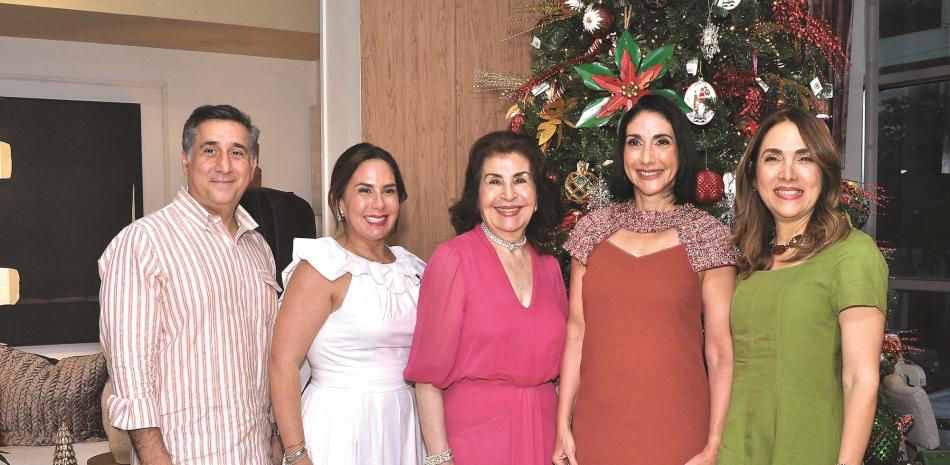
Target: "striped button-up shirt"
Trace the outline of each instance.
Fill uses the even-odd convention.
[[[269,398],[266,365],[277,308],[277,284],[274,278],[275,263],[271,252],[250,215],[240,206],[234,214],[240,228],[233,239],[218,216],[211,216],[183,187],[172,204],[131,224],[118,234],[99,260],[101,317],[99,331],[116,393],[107,400],[112,425],[124,430],[158,427],[174,464],[271,464],[270,445]],[[133,454],[133,464],[141,463]]]

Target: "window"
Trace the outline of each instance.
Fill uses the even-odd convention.
[[[881,0],[878,11],[868,11],[871,22],[877,17],[876,33],[868,37],[869,52],[877,55],[877,69],[868,69],[868,110],[876,106],[876,112],[868,117],[867,137],[875,139],[877,150],[868,153],[868,180],[883,187],[891,200],[880,210],[872,231],[880,242],[894,250],[891,266],[892,287],[899,296],[888,323],[891,328],[916,330],[920,339],[915,343],[927,351],[914,357],[928,372],[928,392],[950,389],[950,0]]]

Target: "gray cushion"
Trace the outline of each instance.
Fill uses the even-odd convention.
[[[5,346],[0,346],[0,429],[6,430],[4,442],[9,445],[21,445],[30,446],[55,444],[56,432],[61,422],[65,422],[72,434],[73,441],[100,440],[105,436],[101,419],[100,396],[108,374],[103,354],[69,357],[56,361]]]

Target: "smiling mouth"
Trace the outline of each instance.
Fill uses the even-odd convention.
[[[385,223],[388,216],[383,215],[381,216],[364,216],[364,218],[368,223],[376,225],[384,224]]]
[[[800,189],[790,188],[778,188],[773,190],[777,197],[781,199],[788,200],[795,200],[799,198],[803,195],[804,191]]]
[[[495,208],[501,215],[506,216],[516,216],[520,211],[522,207],[520,206],[497,206],[493,208]]]
[[[654,170],[636,170],[638,174],[642,177],[647,178],[652,178],[656,177],[661,173],[664,171],[661,169],[656,169]]]

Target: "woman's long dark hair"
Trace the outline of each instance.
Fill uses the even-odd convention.
[[[652,112],[660,115],[669,122],[673,130],[673,136],[678,148],[678,169],[674,179],[673,191],[675,204],[693,203],[695,199],[695,185],[696,167],[693,138],[690,124],[682,110],[668,99],[657,95],[648,95],[639,99],[636,105],[621,118],[616,146],[611,167],[609,187],[614,200],[623,201],[632,199],[634,195],[634,185],[627,176],[624,165],[624,152],[626,141],[626,129],[631,120],[643,112]]]
[[[489,157],[511,153],[516,153],[525,157],[529,162],[532,181],[537,191],[537,211],[534,212],[526,229],[526,237],[538,251],[545,252],[539,243],[546,233],[559,224],[562,219],[562,208],[560,200],[560,193],[555,184],[544,175],[543,157],[536,140],[528,136],[506,131],[497,131],[482,136],[471,147],[461,198],[449,208],[451,223],[457,234],[461,234],[472,229],[482,221],[479,205],[479,191],[484,163]]]

